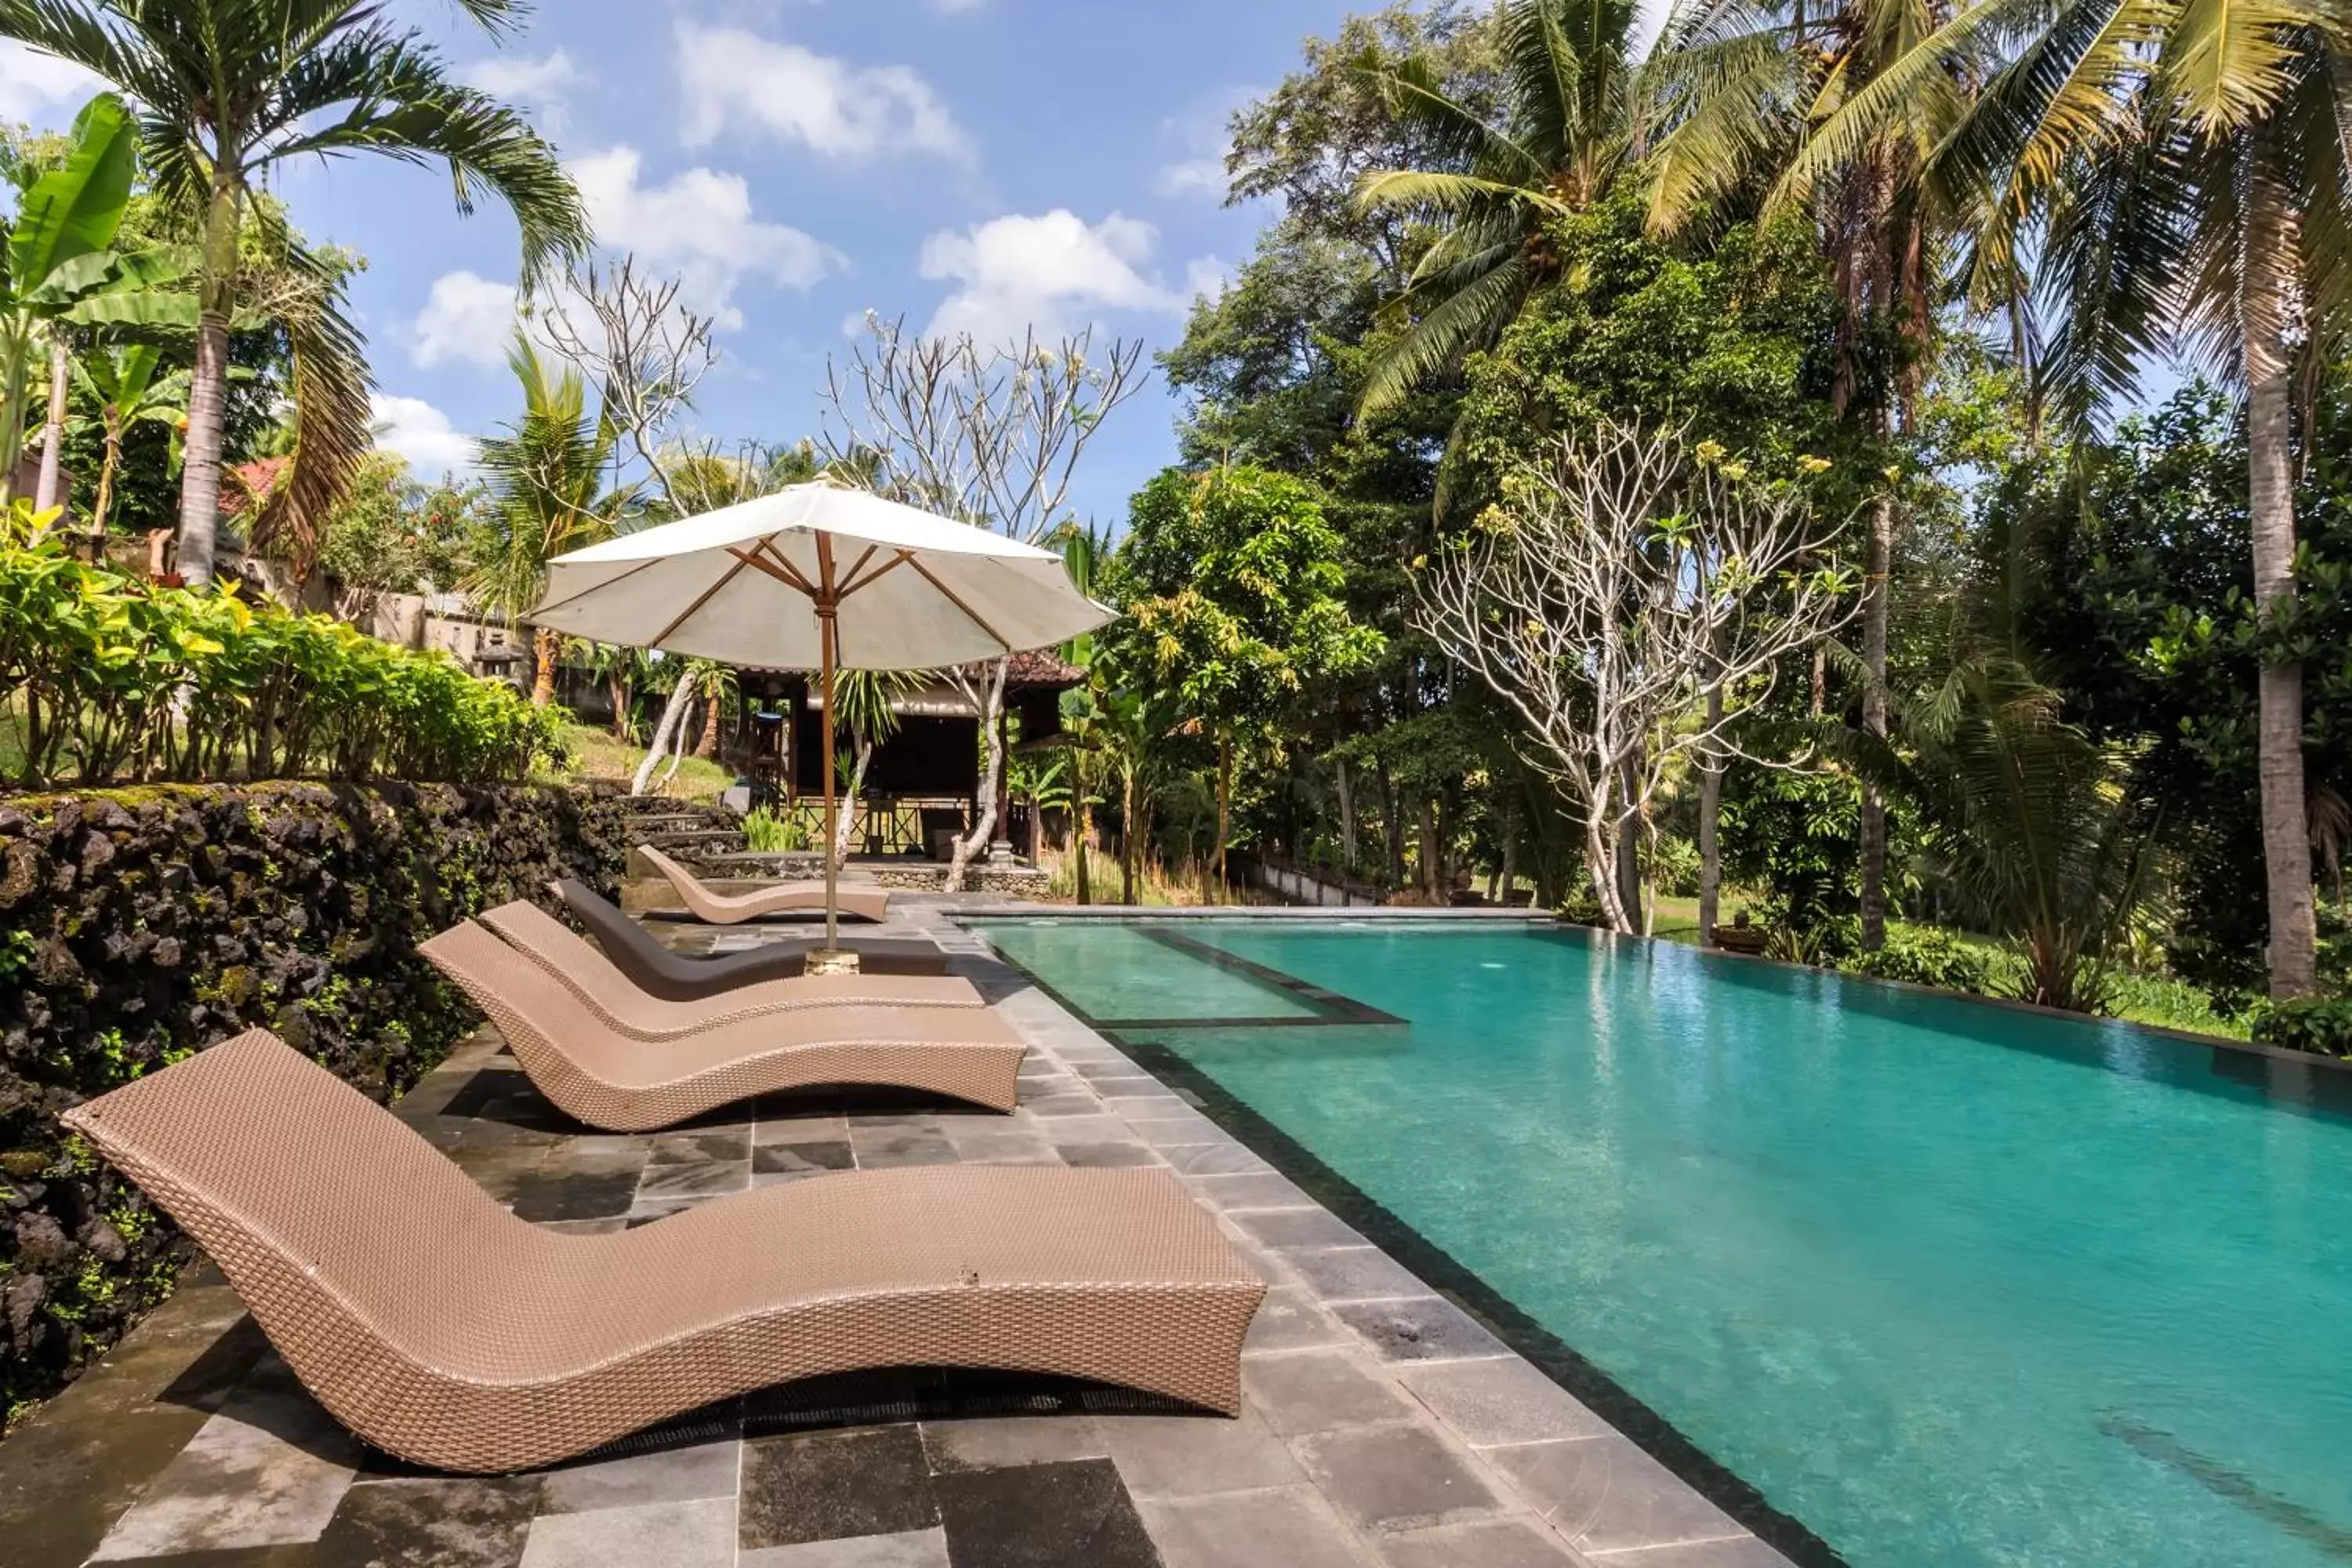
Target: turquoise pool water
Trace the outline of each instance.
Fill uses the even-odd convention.
[[[1146,923],[1002,921],[983,928],[1003,954],[1118,1036],[1178,1057],[1549,1331],[1860,1568],[2322,1568],[2352,1561],[2352,1123],[2329,1095],[2296,1091],[2326,1068],[2283,1068],[2164,1037],[1645,944],[1506,926],[1205,920]],[[1296,1025],[1333,1009],[1273,978],[1286,975],[1406,1021]]]

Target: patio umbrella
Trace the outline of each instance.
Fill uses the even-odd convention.
[[[527,617],[539,626],[611,644],[641,647],[739,666],[820,669],[827,739],[823,758],[827,952],[834,953],[837,938],[834,723],[835,672],[840,668],[930,669],[979,662],[1067,642],[1114,616],[1074,588],[1059,557],[1047,551],[830,482],[818,480],[671,524],[620,536],[551,562],[544,602]]]

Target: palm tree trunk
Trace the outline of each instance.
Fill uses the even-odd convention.
[[[1719,821],[1725,766],[1721,752],[1711,743],[1702,751],[1697,832],[1701,864],[1698,918],[1700,942],[1703,946],[1714,946],[1714,929],[1718,922],[1721,882]],[[1719,685],[1708,692],[1706,718],[1710,736],[1723,724],[1725,697]]]
[[[1141,828],[1137,819],[1138,799],[1135,770],[1131,767],[1125,771],[1123,781],[1121,857],[1122,904],[1132,908],[1136,901],[1137,863],[1140,845]]]
[[[208,212],[199,288],[200,304],[195,362],[191,384],[187,430],[184,449],[184,475],[176,569],[190,585],[208,584],[214,575],[227,389],[229,326],[238,258],[241,199],[233,176],[216,178]]]
[[[1220,897],[1223,897],[1227,885],[1227,842],[1229,836],[1229,818],[1231,775],[1231,747],[1229,735],[1222,730],[1218,736],[1217,770],[1217,838],[1214,859],[1216,882]]]
[[[533,634],[533,649],[535,664],[535,677],[531,698],[534,706],[546,707],[552,703],[555,693],[555,673],[558,647],[558,634],[551,627],[537,627]]]
[[[1091,807],[1082,784],[1074,837],[1076,902],[1082,907],[1090,902],[1088,852],[1092,826]]]
[[[122,432],[119,422],[110,412],[107,416],[101,468],[89,522],[92,558],[94,563],[102,559],[106,529],[110,514],[114,488],[121,454]]]
[[[2252,304],[2242,326],[2248,392],[2249,501],[2255,603],[2268,622],[2291,615],[2298,598],[2294,572],[2295,522],[2291,443],[2293,393],[2290,357],[2282,329],[2289,290],[2279,262],[2288,249],[2274,192],[2260,180],[2250,204],[2245,291]],[[2267,890],[2271,995],[2278,1001],[2308,995],[2317,988],[2315,908],[2305,778],[2303,671],[2299,663],[2264,662],[2258,679],[2258,772]]]
[[[1881,494],[1871,507],[1864,605],[1864,658],[1869,679],[1863,698],[1864,725],[1868,733],[1884,739],[1888,730],[1888,712],[1886,690],[1891,590],[1891,567],[1895,511],[1894,497]],[[1885,881],[1887,835],[1885,798],[1874,784],[1865,784],[1861,823],[1862,879],[1860,897],[1863,949],[1874,952],[1885,945],[1886,915]]]
[[[1341,857],[1341,869],[1344,875],[1353,876],[1357,856],[1357,835],[1352,789],[1348,766],[1343,758],[1336,763],[1336,784]]]
[[[696,756],[709,760],[717,756],[720,735],[721,693],[714,692],[706,698],[706,710],[703,731],[696,750]]]
[[[62,492],[62,449],[69,383],[69,364],[68,348],[61,330],[53,330],[50,345],[50,383],[44,432],[44,447],[37,477],[35,509],[43,511],[59,504]]]

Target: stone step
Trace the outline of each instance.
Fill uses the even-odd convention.
[[[666,832],[632,832],[627,836],[631,844],[650,846],[688,864],[697,864],[712,857],[743,852],[749,846],[740,828]]]

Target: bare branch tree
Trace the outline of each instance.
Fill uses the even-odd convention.
[[[1739,751],[1733,721],[1769,697],[1782,663],[1852,621],[1860,607],[1852,576],[1831,563],[1834,532],[1790,495],[1760,493],[1695,458],[1683,428],[1604,422],[1593,435],[1564,437],[1507,478],[1504,504],[1470,541],[1438,553],[1419,579],[1416,623],[1454,659],[1478,675],[1525,720],[1528,760],[1559,783],[1584,815],[1586,866],[1612,930],[1636,929],[1614,871],[1620,845],[1687,754],[1712,767]]]
[[[868,339],[853,350],[845,365],[829,363],[825,393],[829,412],[822,442],[831,470],[891,499],[1032,543],[1039,543],[1067,517],[1067,498],[1079,461],[1109,415],[1141,388],[1144,379],[1141,342],[1113,339],[1097,359],[1092,328],[1047,343],[1030,331],[1018,346],[983,347],[969,335],[929,339],[908,333],[904,321],[867,316]],[[1009,662],[999,659],[946,673],[980,716],[986,752],[973,827],[956,842],[946,887],[961,890],[971,861],[989,841],[1003,784],[1005,760],[1002,729]]]
[[[563,287],[541,302],[535,313],[534,329],[550,348],[580,369],[600,394],[604,416],[611,420],[626,449],[622,458],[641,464],[677,515],[684,516],[671,444],[674,426],[719,358],[712,320],[680,304],[680,279],[656,279],[641,272],[634,254],[610,268],[590,258],[573,269]]]

